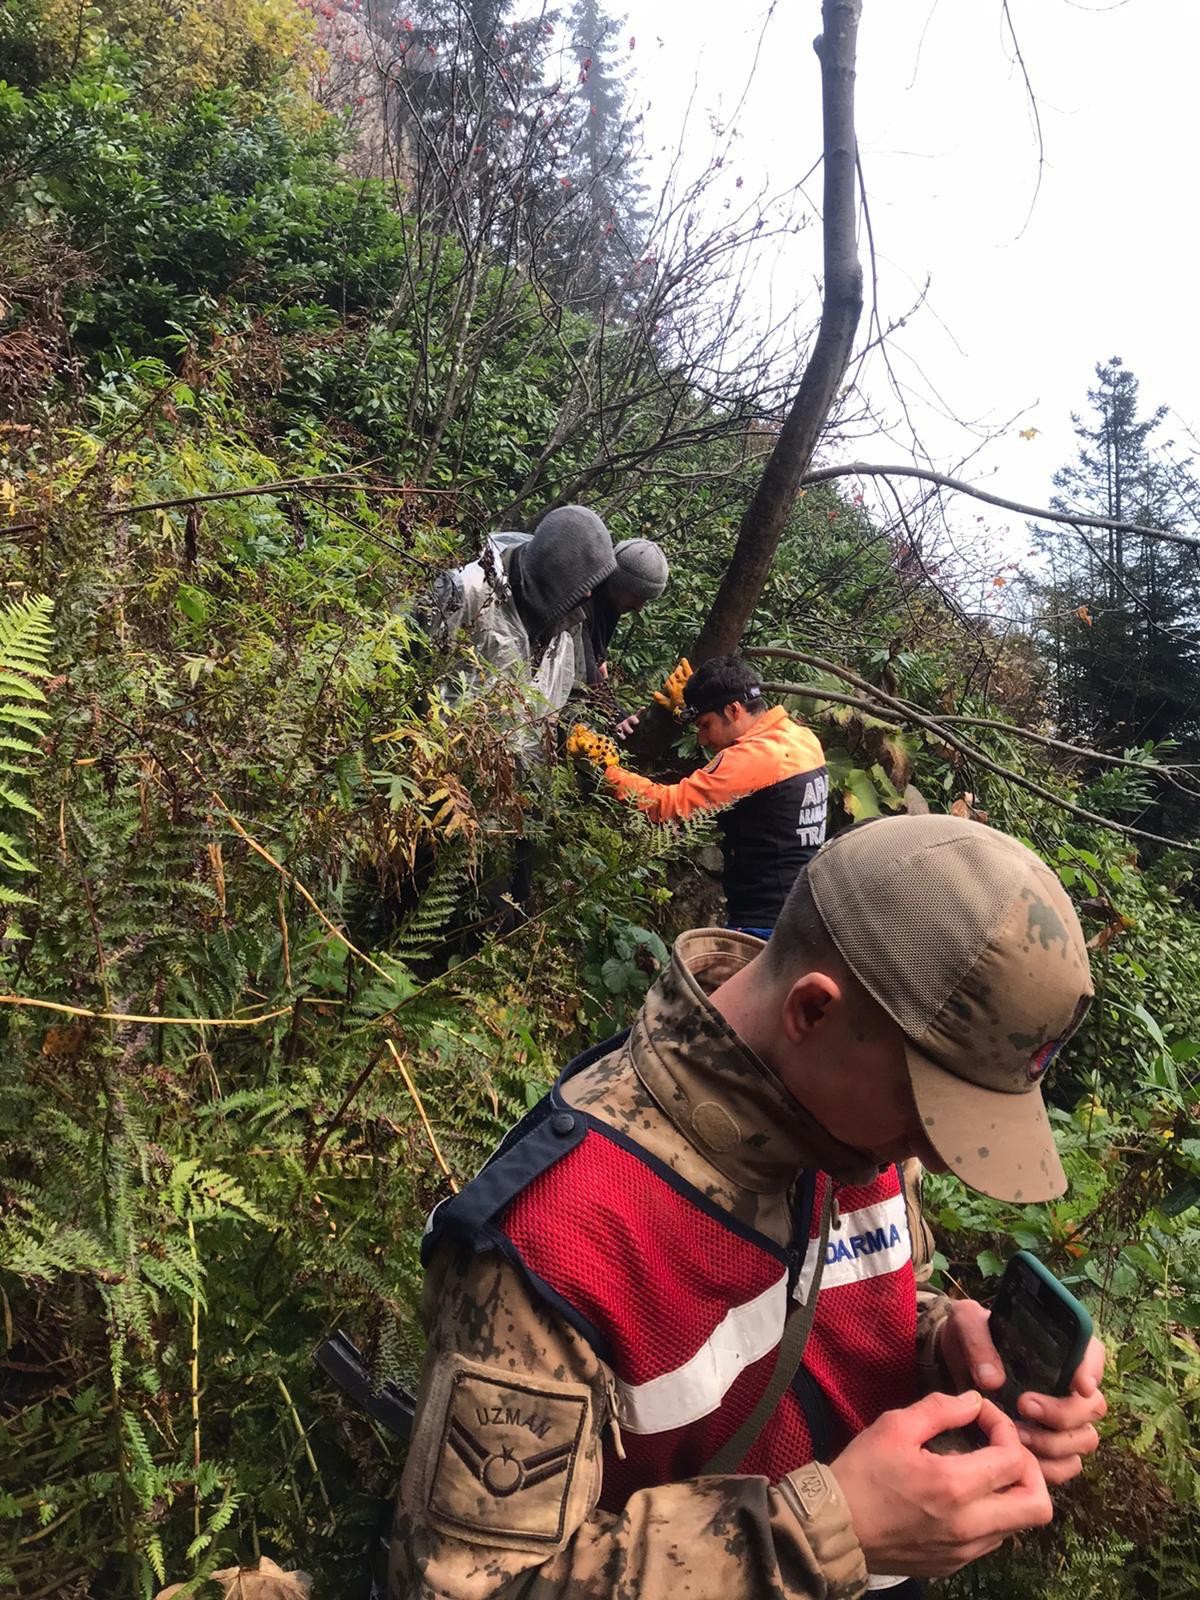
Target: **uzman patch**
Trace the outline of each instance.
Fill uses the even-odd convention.
[[[469,1531],[556,1546],[564,1538],[568,1505],[590,1407],[586,1389],[574,1395],[536,1382],[460,1369],[454,1373],[448,1392],[438,1460],[429,1487],[428,1508],[443,1524]]]

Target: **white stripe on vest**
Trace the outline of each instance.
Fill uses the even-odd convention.
[[[692,1357],[680,1367],[638,1385],[616,1380],[619,1426],[633,1433],[654,1434],[690,1424],[716,1411],[742,1371],[777,1347],[782,1335],[787,1308],[787,1274],[751,1300],[730,1310]]]
[[[911,1259],[911,1243],[908,1232],[904,1198],[902,1193],[876,1204],[842,1215],[838,1229],[831,1229],[826,1250],[825,1268],[821,1282],[821,1291],[869,1279],[899,1270]],[[815,1268],[817,1242],[811,1239],[794,1293],[801,1301],[807,1297]]]

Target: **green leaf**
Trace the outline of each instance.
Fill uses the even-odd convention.
[[[1146,1009],[1140,1002],[1134,1005],[1133,1013],[1143,1025],[1146,1031],[1162,1051],[1167,1049],[1166,1039],[1158,1022]]]
[[[18,841],[8,834],[0,833],[0,863],[15,871],[38,873],[38,867],[25,857]]]
[[[997,1251],[986,1249],[976,1255],[976,1265],[983,1276],[988,1279],[999,1278],[1004,1272],[1004,1263]]]
[[[26,798],[4,784],[0,784],[0,802],[32,817],[36,817],[40,815],[38,811]]]
[[[207,622],[210,614],[211,598],[206,592],[186,583],[181,583],[176,591],[175,600],[178,609],[192,622],[202,625]]]
[[[601,977],[607,989],[614,994],[624,994],[630,986],[630,969],[627,963],[616,957],[611,957],[605,960],[601,968]]]
[[[895,809],[903,804],[903,797],[889,779],[885,770],[881,764],[875,762],[870,769],[870,777],[883,803],[891,809]]]
[[[0,667],[0,690],[31,701],[44,702],[46,697],[39,688],[11,671]]]
[[[40,733],[37,723],[50,721],[50,714],[34,705],[16,705],[9,702],[0,702],[0,722],[6,722],[21,727],[34,734]]]
[[[879,817],[882,813],[879,796],[869,773],[862,768],[854,768],[848,772],[844,781],[842,793],[843,803],[849,815],[856,821]]]
[[[25,740],[17,739],[9,735],[0,735],[0,749],[3,749],[33,756],[40,756],[44,753],[40,747]]]
[[[1132,1266],[1123,1261],[1118,1261],[1115,1265],[1111,1274],[1110,1285],[1113,1293],[1124,1296],[1132,1294],[1137,1290],[1139,1283],[1139,1276]]]

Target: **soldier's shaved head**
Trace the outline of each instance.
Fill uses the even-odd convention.
[[[801,869],[781,911],[762,959],[766,975],[775,980],[790,978],[801,965],[811,965],[840,974],[847,973],[846,965],[824,925],[812,894],[806,869]]]

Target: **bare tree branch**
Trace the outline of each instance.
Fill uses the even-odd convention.
[[[362,474],[373,464],[369,462],[363,467],[330,473],[298,477],[231,489],[198,493],[130,505],[98,507],[91,514],[104,518],[127,516],[149,511],[271,494],[292,489],[315,491],[345,489],[366,495],[433,496],[463,497],[466,488],[441,489],[381,483],[363,478]],[[25,521],[0,525],[0,536],[35,530],[42,525],[38,518]]]
[[[1027,229],[1035,208],[1042,184],[1046,160],[1044,137],[1039,107],[1011,14],[1009,0],[1001,0],[1001,13],[1009,34],[1015,59],[1021,73],[1030,107],[1036,137],[1038,153],[1037,176],[1027,215],[1020,231],[1016,237],[1020,239]]]
[[[828,482],[844,477],[915,478],[976,499],[1005,510],[1040,521],[1050,521],[1075,527],[1089,527],[1126,533],[1171,543],[1190,549],[1200,549],[1200,536],[1180,534],[1129,522],[1078,512],[1070,512],[1040,507],[993,494],[977,486],[931,470],[909,465],[884,465],[855,462],[818,468],[806,473],[802,480],[804,486]]]

